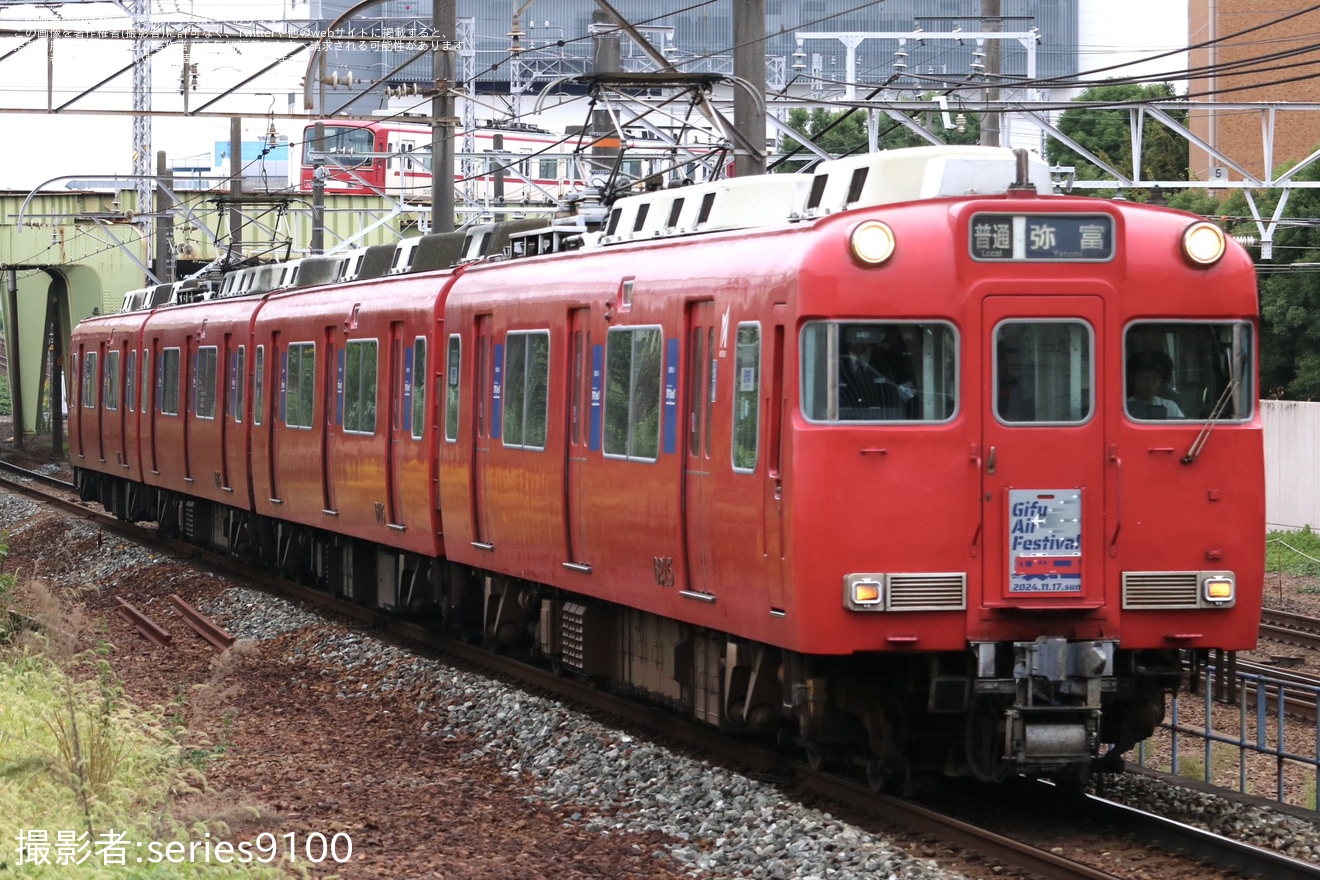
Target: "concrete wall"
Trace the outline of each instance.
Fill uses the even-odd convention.
[[[1305,525],[1320,526],[1320,434],[1320,403],[1289,401],[1261,401],[1265,443],[1266,503],[1267,527],[1273,529],[1297,529]]]

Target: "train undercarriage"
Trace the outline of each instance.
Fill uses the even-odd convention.
[[[1042,776],[1080,785],[1094,769],[1121,769],[1121,754],[1150,735],[1163,719],[1165,699],[1182,681],[1182,657],[1179,651],[1123,651],[1113,642],[1043,637],[1031,642],[978,642],[962,653],[807,656],[502,575],[381,546],[81,469],[75,477],[82,499],[97,501],[121,520],[156,522],[162,531],[211,550],[257,562],[289,578],[361,604],[423,617],[501,650],[522,650],[567,673],[595,680],[727,730],[769,737],[800,747],[812,764],[856,768],[875,789],[901,788],[912,773],[942,773],[996,784],[1016,775]]]

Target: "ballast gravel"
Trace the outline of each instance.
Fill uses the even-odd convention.
[[[373,681],[381,693],[400,688],[418,688],[425,695],[415,707],[430,735],[451,740],[471,736],[480,744],[466,759],[494,758],[508,776],[530,786],[528,798],[555,807],[576,806],[569,819],[590,833],[659,832],[678,840],[666,853],[696,876],[770,878],[896,878],[910,880],[949,880],[961,876],[900,851],[881,838],[816,809],[797,804],[772,785],[679,754],[611,728],[566,707],[493,680],[335,626],[289,602],[240,587],[222,594],[202,609],[240,637],[262,639],[310,626],[303,650],[323,663]],[[1129,773],[1107,783],[1105,796],[1250,844],[1272,848],[1305,862],[1320,854],[1320,826],[1316,822]],[[372,690],[340,688],[344,699],[371,699]]]

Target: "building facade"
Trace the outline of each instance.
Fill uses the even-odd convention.
[[[1191,0],[1189,12],[1190,70],[1199,74],[1189,80],[1189,95],[1193,101],[1320,103],[1320,80],[1316,76],[1316,66],[1320,61],[1320,11],[1267,0]],[[1276,108],[1272,141],[1264,132],[1268,131],[1262,109],[1236,109],[1192,110],[1190,127],[1195,134],[1242,165],[1249,173],[1260,175],[1310,155],[1320,144],[1320,114],[1308,110]],[[1192,178],[1206,181],[1241,178],[1239,174],[1215,162],[1211,155],[1193,145],[1191,152]]]

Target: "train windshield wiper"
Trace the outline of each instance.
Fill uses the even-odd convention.
[[[1240,384],[1240,380],[1234,379],[1227,383],[1224,390],[1215,404],[1207,420],[1190,446],[1186,454],[1181,460],[1183,464],[1190,464],[1195,461],[1206,444],[1209,435],[1214,425],[1221,416],[1233,394]]]

